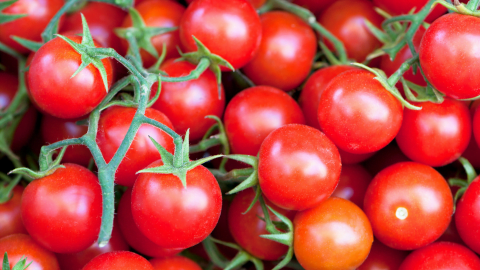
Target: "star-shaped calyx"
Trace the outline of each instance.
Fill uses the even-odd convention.
[[[0,24],[1,24],[13,21],[20,18],[28,16],[28,14],[7,14],[3,13],[3,10],[9,7],[18,1],[19,0],[9,0],[11,1],[0,2]]]

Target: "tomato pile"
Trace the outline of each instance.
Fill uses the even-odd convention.
[[[333,0],[107,0],[0,0],[0,252],[3,257],[2,270],[40,269],[57,270],[131,269],[146,270],[252,269],[359,270],[465,269],[480,270],[480,179],[474,170],[480,168],[480,85],[478,53],[480,49],[480,0],[461,1]]]

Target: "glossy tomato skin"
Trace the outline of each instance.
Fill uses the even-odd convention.
[[[152,259],[149,261],[152,265],[155,270],[202,270],[202,268],[196,263],[192,260],[188,258],[181,256],[174,256],[176,257],[164,258],[156,258]]]
[[[236,243],[237,243],[248,252],[254,256],[263,260],[276,260],[288,252],[288,246],[260,237],[260,235],[269,234],[265,227],[266,223],[260,219],[265,217],[259,202],[257,201],[249,212],[243,214],[249,207],[255,196],[255,190],[251,188],[240,192],[239,192],[233,200],[230,206],[228,214],[228,226]],[[295,212],[282,209],[274,205],[267,199],[265,199],[265,203],[276,211],[290,219],[294,219]],[[269,211],[269,215],[272,221],[281,221],[274,214]]]
[[[241,68],[251,60],[258,49],[260,43],[262,29],[260,20],[255,10],[249,2],[245,0],[229,0],[225,1],[207,0],[193,1],[188,7],[181,19],[179,29],[181,42],[184,48],[188,51],[196,51],[196,45],[192,35],[202,42],[213,54],[217,54],[228,62],[236,69]]]
[[[318,118],[321,129],[339,148],[345,151],[356,154],[361,154],[370,153],[379,150],[387,145],[395,138],[402,123],[403,113],[403,109],[401,103],[391,94],[375,79],[373,74],[367,71],[361,70],[355,70],[342,73],[333,79],[327,87],[321,96],[318,111]]]
[[[453,212],[453,197],[447,182],[439,173],[429,166],[413,162],[402,162],[388,167],[377,174],[368,187],[364,202],[364,210],[370,220],[376,238],[386,245],[396,249],[407,250],[416,249],[430,244],[442,235],[449,225]]]
[[[274,130],[282,126],[289,124],[304,124],[305,120],[302,111],[294,99],[284,92],[276,88],[265,86],[257,86],[243,90],[230,101],[225,111],[224,118],[224,122],[227,136],[231,147],[232,153],[239,154],[244,154],[256,156],[264,139]]]
[[[442,104],[437,104],[429,102],[415,104],[423,108],[417,111],[411,110],[404,110],[402,126],[396,138],[399,147],[406,156],[412,160],[417,162],[436,167],[446,165],[458,159],[467,147],[469,143],[471,135],[471,117],[467,106],[460,101],[447,98]]]
[[[28,234],[23,224],[21,217],[21,197],[24,190],[22,186],[18,185],[13,188],[10,199],[4,203],[0,203],[0,239],[8,235],[21,233],[24,234]]]
[[[364,20],[367,20],[380,29],[383,19],[374,9],[374,5],[369,0],[338,0],[325,9],[317,18],[319,23],[344,43],[348,57],[358,62],[363,62],[366,58],[366,56],[381,46],[381,42],[374,37],[365,25]],[[329,48],[333,50],[333,46],[328,40],[324,39],[324,41]]]
[[[332,196],[343,198],[351,201],[361,208],[363,208],[363,203],[365,194],[369,184],[373,178],[369,172],[361,165],[342,165],[342,168],[338,184],[333,193]]]
[[[136,172],[142,170],[152,162],[160,158],[160,154],[149,137],[151,137],[158,143],[171,153],[175,152],[173,140],[168,134],[157,128],[147,124],[142,124],[137,132],[133,141],[118,168],[115,175],[115,182],[121,185],[131,187],[134,183],[137,176]],[[117,106],[113,106],[103,111],[100,117],[96,141],[107,163],[112,159],[124,138],[133,119],[136,112],[136,108],[130,108]],[[162,112],[148,107],[144,115],[161,123],[173,130],[173,127],[169,119]]]
[[[300,264],[307,270],[335,269],[352,270],[360,266],[367,257],[370,251],[373,240],[373,235],[371,226],[364,212],[352,202],[340,198],[333,197],[313,208],[297,213],[294,220],[294,253]]]
[[[243,70],[246,76],[251,79],[255,85],[267,85],[275,87],[285,91],[289,91],[300,85],[306,78],[310,72],[316,52],[317,46],[317,42],[315,34],[311,27],[300,18],[290,13],[283,11],[273,11],[262,14],[260,18],[262,26],[262,37],[259,48],[253,59],[244,66]]]
[[[195,142],[199,141],[210,127],[217,122],[212,119],[206,119],[205,116],[210,115],[214,115],[221,118],[225,107],[225,95],[223,87],[221,85],[221,95],[219,99],[217,83],[214,73],[208,69],[197,79],[184,82],[171,83],[163,81],[160,95],[158,99],[151,107],[162,111],[171,121],[177,132],[184,136],[188,128],[190,131],[190,141]],[[165,62],[160,69],[165,72],[171,77],[177,77],[186,76],[195,69],[196,66],[186,61],[172,61]],[[158,83],[154,83],[152,87],[152,97],[158,89]]]
[[[344,65],[336,65],[321,69],[313,73],[307,80],[300,94],[299,101],[298,101],[305,117],[306,124],[320,130],[321,129],[318,120],[318,107],[320,100],[321,95],[330,81],[335,77],[343,72],[356,69],[355,67]]]
[[[118,206],[117,214],[119,226],[123,236],[128,244],[136,251],[141,254],[148,256],[157,258],[170,257],[176,255],[184,249],[169,249],[161,247],[154,243],[150,240],[140,231],[133,218],[131,207],[131,193],[132,189],[128,188],[122,196]]]
[[[59,168],[51,175],[35,180],[28,185],[23,192],[21,205],[22,219],[28,232],[33,239],[51,251],[58,253],[72,253],[81,251],[89,247],[97,238],[100,229],[102,209],[102,191],[97,177],[90,171],[82,166],[66,163],[64,168]]]
[[[179,178],[170,174],[143,173],[139,175],[132,191],[132,213],[134,220],[141,232],[156,244],[166,248],[188,248],[203,241],[214,229],[220,216],[222,204],[222,197],[220,188],[214,176],[204,167],[200,165],[187,172],[186,182],[187,188],[183,187]],[[158,160],[147,167],[156,167],[162,165],[162,161]]]
[[[135,8],[143,19],[146,26],[149,27],[160,27],[164,28],[171,27],[178,27],[182,16],[185,10],[185,7],[175,1],[167,0],[148,0],[136,5]],[[164,34],[154,36],[151,40],[153,46],[158,53],[158,55],[161,55],[163,48],[163,44],[165,44],[167,50],[165,59],[175,58],[179,56],[177,48],[180,44],[179,30],[175,30]],[[156,58],[152,55],[143,49],[140,49],[140,54],[145,67],[149,67],[156,63]],[[132,26],[132,21],[129,14],[125,19],[122,25],[122,28],[127,28]],[[129,46],[127,40],[122,40],[123,51],[127,51]]]
[[[427,4],[428,0],[405,0],[401,1],[391,0],[373,0],[373,3],[385,11],[392,15],[396,16],[404,14],[408,14],[414,7],[416,12],[420,11],[423,7]],[[445,7],[437,4],[432,10],[425,20],[427,22],[432,22],[436,19],[447,12]]]
[[[98,269],[107,270],[125,269],[146,270],[154,270],[151,264],[144,258],[137,254],[127,251],[115,251],[113,252],[105,253],[96,257],[87,264],[82,270],[100,270]]]
[[[466,99],[476,97],[480,95],[480,78],[470,75],[480,73],[480,64],[476,59],[476,49],[480,43],[480,18],[452,13],[441,17],[433,23],[427,30],[421,42],[419,53],[420,64],[425,75],[428,80],[435,88],[449,97],[457,99]]]
[[[304,210],[315,206],[326,200],[334,191],[338,183],[341,170],[341,163],[340,156],[336,147],[323,133],[311,127],[295,124],[290,124],[277,129],[269,134],[262,144],[259,153],[258,173],[259,183],[264,195],[274,204],[285,209],[294,210]]]
[[[471,270],[480,269],[480,260],[474,252],[463,246],[458,244],[447,242],[437,242],[417,250],[416,250],[409,255],[400,266],[399,270],[437,270],[460,269]]]
[[[43,45],[35,54],[32,60],[28,74],[28,91],[33,103],[42,111],[58,118],[69,119],[79,118],[89,113],[100,103],[107,93],[99,71],[91,63],[74,77],[70,78],[81,64],[81,56],[65,41],[58,37],[56,37]],[[111,60],[105,57],[101,62],[105,68],[107,76],[107,86],[111,87],[113,75]],[[66,36],[76,43],[80,43],[82,38],[78,36]],[[97,42],[96,47],[100,47]]]
[[[357,270],[398,270],[400,265],[408,254],[408,252],[394,249],[384,245],[380,241],[376,240],[373,244],[369,254],[367,258]]]
[[[38,270],[60,270],[58,262],[54,254],[43,247],[37,243],[29,236],[25,234],[13,234],[0,238],[0,250],[1,254],[5,254],[7,252],[11,270],[15,264],[23,257],[27,257],[27,264],[31,262],[33,263],[27,269]]]
[[[11,38],[12,35],[26,39],[39,42],[41,41],[41,34],[49,22],[57,12],[64,4],[64,0],[50,0],[46,1],[36,0],[21,0],[16,2],[2,11],[3,14],[9,14],[13,15],[26,14],[27,16],[2,24],[0,28],[0,42],[6,45],[22,54],[27,53],[29,50],[18,43]],[[7,1],[6,0],[2,0],[1,2]]]
[[[480,235],[479,231],[480,217],[479,211],[480,199],[480,179],[478,176],[469,186],[464,194],[458,202],[455,214],[455,222],[459,235],[469,248],[476,252],[480,254]]]

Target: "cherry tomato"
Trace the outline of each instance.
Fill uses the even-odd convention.
[[[403,113],[403,109],[401,103],[381,85],[378,81],[374,79],[375,75],[367,71],[361,70],[354,70],[342,73],[334,78],[327,87],[320,98],[318,113],[318,117],[321,129],[338,147],[345,151],[357,154],[361,154],[373,152],[379,150],[387,145],[395,138],[402,123]]]
[[[107,270],[125,269],[146,270],[154,270],[151,264],[144,258],[137,254],[127,251],[116,251],[112,252],[106,253],[100,255],[96,257],[87,264],[82,270],[100,270],[98,269]]]
[[[25,189],[21,186],[18,185],[13,188],[10,199],[6,202],[0,204],[0,238],[8,235],[21,233],[28,234],[23,224],[21,217],[21,197],[24,190]]]
[[[222,241],[227,242],[234,243],[235,241],[230,231],[228,221],[228,216],[231,202],[229,197],[224,197],[222,201],[222,208],[220,217],[218,222],[216,226],[211,235],[215,238]],[[222,245],[217,245],[217,247],[224,256],[229,259],[233,259],[237,254],[238,250]]]
[[[174,148],[173,140],[168,134],[157,128],[146,124],[142,124],[137,132],[133,141],[118,168],[115,175],[115,182],[118,184],[131,187],[134,183],[136,178],[136,172],[141,170],[154,161],[160,158],[160,154],[149,137],[151,137],[168,151],[173,154]],[[130,108],[117,106],[113,106],[102,112],[99,122],[98,131],[96,141],[104,157],[106,162],[110,162],[123,140],[133,119],[136,112],[136,108]],[[155,120],[163,124],[172,129],[174,129],[169,119],[161,112],[154,109],[148,108],[145,113],[145,116]]]
[[[29,236],[25,234],[11,234],[0,239],[0,253],[4,254],[7,252],[11,270],[15,264],[20,261],[22,257],[27,257],[27,264],[32,263],[27,269],[40,270],[60,270],[58,262],[54,254],[37,243]],[[2,262],[3,260],[3,255],[2,256]]]
[[[274,204],[285,209],[294,210],[304,210],[315,206],[326,200],[333,192],[338,183],[341,170],[341,160],[337,149],[330,139],[321,132],[313,128],[304,125],[290,124],[277,129],[267,136],[261,146],[259,153],[258,173],[259,183],[264,195]]]
[[[396,138],[399,147],[405,155],[414,161],[423,163],[430,166],[442,166],[450,163],[459,158],[466,148],[470,140],[471,132],[471,120],[469,111],[467,106],[460,101],[449,99],[445,99],[443,103],[437,104],[429,102],[419,103],[414,103],[423,108],[417,111],[411,110],[404,110],[403,122]]]
[[[188,248],[204,240],[214,229],[218,221],[221,212],[222,202],[221,190],[214,176],[204,167],[200,165],[187,172],[186,180],[187,188],[183,187],[179,178],[171,174],[142,173],[138,177],[132,191],[132,213],[134,220],[141,232],[156,244],[166,248]],[[156,167],[162,165],[162,161],[158,160],[147,167]]]
[[[160,95],[158,99],[152,107],[162,111],[171,121],[177,132],[183,136],[189,128],[190,130],[190,141],[195,142],[199,141],[210,127],[216,123],[213,119],[206,119],[205,116],[210,115],[214,115],[221,118],[225,107],[225,95],[223,85],[221,88],[221,95],[219,98],[216,78],[212,71],[206,70],[198,79],[182,82],[173,83],[163,82]],[[194,70],[196,66],[186,61],[172,61],[165,62],[160,69],[165,72],[171,77],[180,77],[185,76]],[[152,97],[158,89],[158,82],[152,86]]]
[[[399,270],[427,270],[450,269],[462,269],[469,270],[480,269],[480,259],[474,253],[464,246],[458,244],[447,242],[437,242],[417,250],[416,250],[409,255],[400,266]]]
[[[343,165],[342,168],[338,184],[332,196],[343,198],[351,201],[361,208],[363,208],[363,204],[365,193],[372,178],[372,177],[368,171],[360,165]]]
[[[304,117],[300,108],[293,98],[282,91],[272,87],[264,86],[258,86],[244,90],[235,96],[229,103],[225,111],[224,122],[227,136],[233,153],[238,154],[244,154],[256,156],[260,148],[260,145],[270,132],[282,126],[289,124],[305,124]]]
[[[306,270],[329,269],[336,269],[353,270],[360,266],[367,257],[370,251],[373,240],[373,235],[371,225],[364,212],[352,202],[341,198],[332,197],[313,208],[297,213],[294,220],[294,253],[299,262]]]
[[[245,0],[227,0],[223,1],[209,0],[199,0],[193,2],[189,5],[181,19],[179,29],[181,42],[184,48],[189,52],[197,50],[194,40],[192,36],[194,36],[214,54],[218,55],[227,61],[236,69],[241,68],[253,58],[258,49],[261,40],[262,30],[260,19],[255,10],[249,2]]]
[[[263,260],[277,260],[288,251],[288,246],[282,244],[277,242],[260,237],[260,235],[269,234],[265,227],[266,223],[260,219],[265,217],[259,202],[257,201],[252,208],[246,214],[245,212],[248,208],[255,197],[255,193],[254,189],[250,188],[249,189],[242,191],[236,195],[231,204],[228,214],[228,225],[233,237],[238,244],[248,252],[254,256]],[[290,219],[294,219],[295,212],[282,209],[274,205],[266,199],[265,203],[276,211]],[[279,221],[281,220],[269,211],[269,215],[272,221]]]
[[[159,258],[151,259],[150,262],[155,270],[201,270],[202,268],[196,263],[190,259],[180,256],[174,256],[176,257],[166,258]]]
[[[43,112],[59,118],[68,119],[79,118],[89,113],[100,103],[107,93],[99,71],[91,63],[74,77],[70,78],[81,65],[81,55],[76,51],[65,41],[58,37],[56,37],[43,45],[35,54],[30,65],[28,76],[29,93],[33,103]],[[110,59],[104,58],[102,63],[106,71],[108,88],[112,83],[112,65]],[[81,37],[77,36],[66,36],[76,43],[81,43]],[[97,42],[96,47],[100,47]]]
[[[323,11],[318,18],[318,22],[322,25],[341,41],[343,42],[349,58],[353,59],[358,62],[363,62],[370,53],[381,46],[381,44],[366,26],[364,21],[367,20],[375,26],[381,29],[383,18],[374,10],[374,6],[369,0],[337,0]],[[333,50],[333,45],[327,40],[323,40],[329,48]]]
[[[318,15],[322,11],[330,5],[336,1],[337,0],[294,0],[291,2],[302,7],[306,8],[311,11],[314,15]]]
[[[473,118],[473,133],[476,143],[478,149],[478,145],[480,145],[480,109],[477,108],[474,113]]]
[[[480,226],[480,215],[479,211],[480,199],[480,179],[478,176],[469,186],[466,191],[462,197],[458,202],[455,214],[455,221],[456,227],[461,238],[466,244],[470,248],[476,252],[480,254],[480,235],[479,230]]]
[[[291,90],[297,87],[306,79],[310,72],[316,52],[317,46],[317,42],[315,34],[308,24],[300,18],[285,11],[273,11],[262,14],[260,18],[262,26],[262,39],[258,50],[253,59],[244,66],[243,70],[246,76],[252,80],[256,85],[266,85],[275,87],[285,91]]]
[[[373,3],[385,11],[395,16],[407,14],[415,8],[415,12],[419,11],[427,4],[428,0],[405,0],[401,1],[391,0],[373,0]],[[439,4],[437,4],[432,10],[424,21],[432,22],[436,19],[447,12],[445,7]]]
[[[59,168],[52,174],[33,181],[26,187],[23,193],[21,205],[22,219],[28,232],[33,239],[51,251],[58,253],[72,253],[81,251],[89,247],[97,238],[100,229],[102,208],[102,193],[98,179],[92,172],[81,166],[74,164],[64,164],[65,168]]]
[[[459,244],[466,246],[466,245],[460,236],[456,227],[455,218],[452,218],[452,219],[448,227],[439,239],[437,239],[437,242],[441,242],[439,241],[446,242],[451,242]],[[453,193],[451,194],[456,194],[454,193]]]
[[[373,242],[373,244],[370,253],[367,258],[357,270],[398,270],[398,268],[408,254],[406,251],[396,250],[386,246],[377,240]]]
[[[453,211],[453,197],[447,182],[439,173],[429,166],[413,162],[402,162],[388,167],[377,174],[368,187],[364,202],[364,210],[370,220],[376,238],[386,245],[395,249],[408,250],[419,248],[430,244],[442,235],[449,225]]]
[[[454,13],[443,16],[438,19],[428,28],[423,37],[420,46],[419,54],[420,64],[428,81],[439,91],[450,97],[457,99],[466,99],[476,97],[480,95],[480,77],[471,75],[480,73],[480,64],[476,59],[477,55],[475,50],[480,42],[480,18]]]

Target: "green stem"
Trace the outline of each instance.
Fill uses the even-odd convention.
[[[477,9],[480,3],[480,0],[470,0],[466,6],[466,8],[473,12],[475,12]]]
[[[99,246],[103,247],[108,244],[113,229],[113,225],[115,208],[114,179],[113,176],[117,170],[111,167],[109,168],[105,168],[99,169],[98,176],[102,191],[102,211],[101,226],[98,241]]]
[[[346,51],[344,46],[342,42],[321,25],[316,22],[312,24],[311,23],[311,27],[332,43],[334,47],[339,58],[339,62],[344,64],[348,63],[348,59]]]
[[[388,84],[393,87],[396,85],[396,84],[401,78],[405,72],[409,70],[414,63],[418,61],[419,57],[419,56],[417,53],[415,56],[409,59],[400,66],[398,70],[387,79]]]
[[[204,140],[200,141],[199,143],[195,145],[191,145],[189,149],[190,149],[190,153],[197,153],[205,151],[212,147],[216,146],[221,145],[221,142],[219,138],[214,137]]]
[[[211,61],[206,58],[202,58],[195,68],[195,70],[191,71],[189,75],[181,77],[174,77],[162,76],[162,82],[182,82],[184,81],[198,79],[203,72],[210,66],[210,62]]]
[[[50,21],[49,23],[41,35],[43,42],[47,42],[54,38],[54,35],[57,29],[57,25],[60,19],[60,17],[73,7],[77,2],[82,1],[80,0],[67,0],[65,4],[62,7],[54,16]]]

